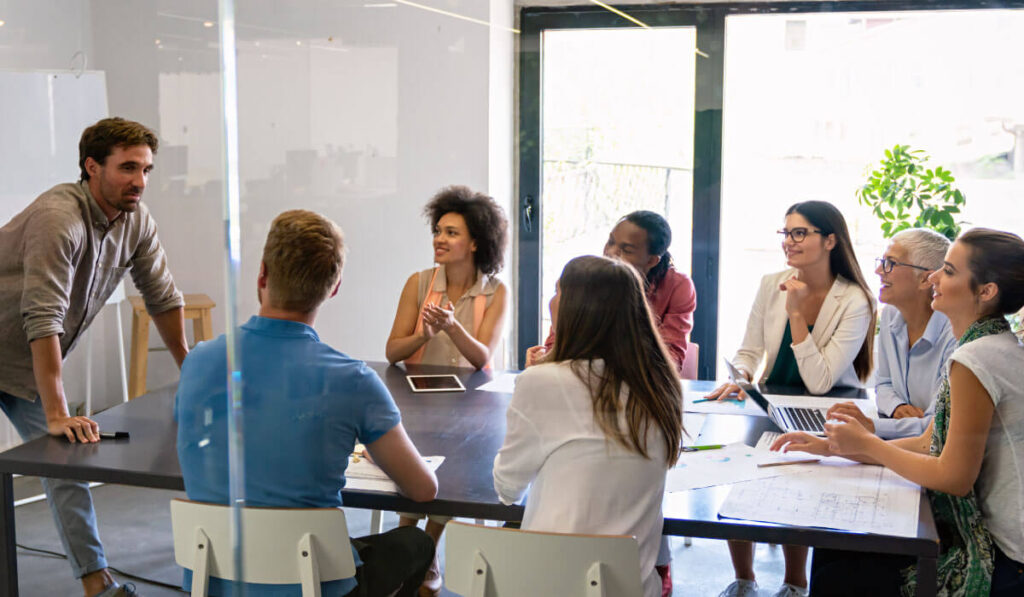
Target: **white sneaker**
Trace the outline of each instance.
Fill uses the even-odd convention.
[[[732,583],[723,591],[719,595],[719,597],[757,597],[758,593],[758,586],[756,581],[741,579],[737,579]]]
[[[808,597],[808,589],[796,586],[785,582],[780,588],[772,597]]]

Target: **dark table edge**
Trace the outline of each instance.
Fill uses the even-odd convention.
[[[723,519],[717,521],[666,519],[663,532],[668,535],[720,539],[734,539],[783,544],[796,544],[817,547],[900,554],[912,556],[937,557],[939,550],[938,541],[925,538],[915,538],[771,524],[749,524]],[[378,510],[421,512],[426,514],[455,515],[460,517],[504,521],[517,521],[522,519],[524,507],[452,501],[440,499],[429,502],[415,502],[398,495],[367,491],[342,490],[342,498],[344,507]],[[45,475],[75,480],[100,482],[170,490],[185,491],[181,477],[131,473],[128,480],[123,471],[91,468],[86,476],[75,466],[57,466],[50,464],[45,466]],[[10,462],[0,457],[0,473],[40,476],[40,465]]]

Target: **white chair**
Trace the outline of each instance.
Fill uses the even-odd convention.
[[[550,533],[474,525],[453,521],[447,525],[445,577],[447,588],[466,597],[516,597],[524,595],[557,595],[561,597],[643,597],[638,543],[634,537]]]
[[[175,558],[179,565],[193,571],[191,596],[206,597],[210,576],[232,581],[275,584],[301,584],[303,597],[321,597],[320,583],[353,577],[356,572],[344,512],[339,508],[297,509],[259,508],[244,508],[242,513],[243,535],[243,576],[239,577],[235,568],[230,526],[231,511],[228,506],[175,499],[170,502]]]

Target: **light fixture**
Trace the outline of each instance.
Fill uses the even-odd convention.
[[[215,24],[211,21],[204,21],[203,24],[204,27],[208,28],[212,28],[214,25]]]
[[[161,46],[161,40],[159,39],[155,39],[155,45],[159,46],[160,44]]]
[[[299,46],[303,45],[302,44],[302,42],[300,41],[296,41],[296,45]]]
[[[0,27],[4,26],[5,25],[5,21],[4,20],[0,20]]]

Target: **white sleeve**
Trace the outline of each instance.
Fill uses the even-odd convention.
[[[540,433],[531,418],[530,400],[536,393],[536,384],[531,382],[533,375],[523,373],[517,380],[515,390],[507,412],[506,435],[502,446],[495,457],[493,468],[494,487],[499,499],[505,504],[512,504],[520,501],[537,475],[541,466],[546,458]]]
[[[800,374],[809,393],[819,395],[828,392],[852,364],[865,340],[871,318],[871,308],[870,303],[859,290],[843,313],[841,320],[835,331],[821,348],[816,345],[812,336],[808,335],[803,342],[792,346]]]

